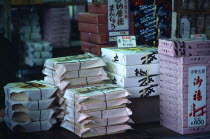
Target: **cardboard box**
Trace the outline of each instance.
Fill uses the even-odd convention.
[[[140,47],[126,48],[119,48],[115,47],[111,48],[102,48],[102,54],[103,58],[107,60],[112,61],[119,64],[128,66],[135,65],[150,64],[154,64],[159,63],[159,55],[157,52],[157,48],[150,48],[146,46],[138,46]]]
[[[92,53],[98,56],[101,56],[101,49],[107,47],[114,47],[117,45],[106,44],[108,45],[102,45],[90,43],[82,41],[81,43],[81,47],[83,51]]]
[[[158,51],[161,55],[162,54],[175,57],[186,56],[206,56],[210,55],[210,48],[193,49],[180,49],[182,48],[178,49],[174,49],[166,48],[158,47]]]
[[[180,57],[173,57],[160,55],[160,64],[163,66],[160,66],[160,108],[161,116],[160,114],[161,121],[161,125],[171,129],[181,134],[189,134],[205,132],[209,128],[210,122],[209,116],[210,114],[210,98],[208,84],[210,83],[208,75],[209,69],[209,56],[202,56]],[[171,75],[170,70],[174,70],[173,73],[181,72],[176,75]],[[197,123],[196,119],[199,119],[200,123]]]
[[[96,33],[106,33],[108,32],[107,27],[107,25],[105,24],[95,24],[83,23],[79,23],[78,26],[79,31],[81,32]],[[134,22],[130,22],[130,34],[133,35],[134,35]]]
[[[125,66],[111,61],[105,60],[104,60],[107,66],[105,68],[106,71],[119,75],[125,77],[131,77],[142,76],[146,76],[155,74],[159,74],[160,73],[159,68],[159,63],[155,64],[151,64],[145,65],[147,64],[141,65]]]
[[[81,32],[80,35],[81,41],[82,41],[98,44],[104,44],[108,43],[108,40],[107,33],[95,33]]]

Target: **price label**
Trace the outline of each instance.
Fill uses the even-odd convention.
[[[134,36],[117,36],[117,41],[118,47],[136,47],[136,37]]]
[[[206,66],[192,66],[190,67],[189,68],[189,74],[188,85],[189,83],[188,90],[188,127],[196,127],[205,126],[206,124],[206,106],[206,70]]]

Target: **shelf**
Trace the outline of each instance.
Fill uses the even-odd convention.
[[[22,4],[9,4],[13,7],[18,7],[21,6],[19,7],[24,6],[42,6],[57,7],[64,7],[70,5],[84,5],[87,3],[85,2],[48,2],[44,3],[40,3],[34,4],[35,3],[27,4],[28,3]]]
[[[196,9],[194,10],[184,10],[180,11],[180,14],[210,14],[210,10],[202,10]]]

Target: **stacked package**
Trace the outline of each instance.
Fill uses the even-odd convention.
[[[83,54],[83,55],[70,56],[68,57],[54,58],[46,60],[45,64],[45,68],[42,72],[47,76],[43,79],[47,82],[50,83],[59,87],[59,91],[58,91],[57,95],[59,98],[59,104],[63,105],[63,96],[66,89],[71,88],[75,88],[77,87],[103,83],[109,82],[109,77],[108,79],[107,74],[104,70],[105,63],[104,62],[101,58],[96,57],[92,55],[87,54]]]
[[[155,96],[159,94],[159,56],[157,53],[157,48],[149,48],[145,46],[140,46],[142,47],[128,48],[115,48],[117,47],[109,48],[102,48],[102,55],[107,65],[106,69],[108,72],[108,74],[112,80],[113,83],[118,85],[129,91],[132,95],[132,97],[134,97]]]
[[[22,19],[21,17],[21,21],[18,22],[23,22],[19,24],[23,25],[20,27],[19,35],[20,33],[20,38],[22,41],[33,40],[41,40],[40,27],[39,18],[38,14],[36,10],[32,11],[31,13],[31,11],[24,15]]]
[[[137,44],[142,45],[142,44],[151,45],[155,45],[156,42],[158,38],[169,38],[171,37],[171,33],[172,13],[172,1],[170,0],[163,0],[159,1],[151,0],[142,0],[141,2],[137,0],[132,0],[131,3],[132,7],[131,10],[134,11],[135,19],[135,33],[137,40]]]
[[[7,84],[4,88],[5,94],[5,107],[6,105],[5,112],[6,112],[5,121],[8,127],[12,130],[17,130],[23,132],[29,132],[42,131],[49,130],[56,122],[56,114],[55,99],[56,99],[54,94],[56,93],[57,87],[54,86],[46,83],[47,82],[41,81],[29,81],[31,82],[21,83],[11,83]]]
[[[105,135],[120,133],[132,128],[127,124],[133,122],[129,117],[132,113],[130,109],[125,106],[130,102],[127,98],[130,94],[125,90],[115,85],[109,84],[102,84],[98,85],[80,88],[66,90],[64,97],[66,99],[65,103],[67,106],[65,113],[65,117],[63,123],[60,125],[76,134],[80,137],[89,137]]]
[[[159,46],[158,50],[160,54],[160,111],[161,125],[162,125],[181,134],[191,134],[195,133],[206,132],[210,130],[210,121],[209,117],[210,111],[210,103],[209,88],[206,86],[210,84],[208,75],[210,71],[209,66],[210,68],[210,57],[209,55],[210,41],[201,41],[185,40],[177,39],[175,40],[159,40]]]
[[[26,46],[25,47],[25,63],[30,66],[32,67],[35,66],[42,66],[44,63],[46,59],[51,58],[52,58],[52,46],[48,42],[40,40],[41,41],[37,41],[27,40],[29,41],[25,41]]]
[[[89,5],[88,6],[88,12],[84,13],[79,13],[78,16],[79,26],[79,30],[81,33],[81,41],[82,41],[81,45],[81,49],[86,52],[90,52],[96,55],[100,56],[101,54],[101,48],[106,47],[114,47],[116,43],[116,41],[111,43],[110,44],[107,25],[108,22],[107,15],[108,14],[106,4],[91,4]],[[130,35],[134,35],[134,17],[133,13],[130,13]]]
[[[43,28],[43,34],[44,40],[49,41],[52,45],[52,46],[56,48],[61,47],[69,47],[70,45],[70,22],[69,9],[67,8],[47,8],[45,9],[44,10]]]

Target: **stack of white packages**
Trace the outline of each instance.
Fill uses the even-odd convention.
[[[52,47],[49,42],[44,41],[40,40],[42,41],[37,41],[27,40],[29,41],[25,41],[25,64],[26,64],[32,67],[33,66],[42,66],[44,63],[46,59],[51,58],[52,58]]]
[[[157,48],[153,48],[145,46],[138,46],[140,47],[130,48],[119,48],[115,47],[109,48],[102,48],[102,56],[104,59],[107,65],[106,71],[108,71],[108,74],[112,80],[113,84],[116,84],[122,87],[127,90],[131,93],[133,98],[149,96],[154,96],[159,95],[159,72],[160,74],[159,67],[159,57],[158,53]]]
[[[52,45],[54,47],[69,47],[70,45],[70,22],[69,9],[67,8],[46,8],[44,11],[43,28],[43,34],[44,40],[49,41]]]
[[[22,27],[20,29],[20,37],[22,41],[31,40],[41,40],[40,28],[39,17],[37,13],[35,12],[31,13],[29,13],[26,15],[25,16],[22,20],[21,23],[22,21]]]
[[[5,94],[5,107],[6,105],[5,112],[6,112],[5,121],[7,125],[11,130],[15,130],[25,132],[29,132],[42,131],[49,130],[56,122],[56,113],[57,109],[55,106],[55,98],[56,100],[55,94],[58,88],[54,86],[46,83],[47,82],[41,81],[29,81],[31,82],[21,83],[22,82],[16,83],[11,83],[7,84],[4,88]]]
[[[46,60],[45,65],[45,69],[43,70],[43,74],[47,75],[44,79],[45,81],[54,85],[58,86],[60,90],[57,94],[59,98],[59,104],[62,104],[64,99],[63,100],[63,95],[66,89],[70,88],[74,88],[84,86],[96,84],[111,82],[107,76],[107,74],[104,70],[105,63],[104,62],[101,58],[96,57],[92,55],[87,54],[83,54],[81,55],[72,56],[66,57],[54,58]]]
[[[125,132],[127,130],[132,128],[127,124],[133,122],[129,117],[132,113],[130,109],[125,106],[130,102],[127,98],[130,94],[124,89],[112,84],[101,84],[87,87],[72,89],[67,89],[64,96],[66,105],[65,114],[64,120],[61,126],[71,131],[76,134],[80,137],[90,137],[104,135],[119,133]]]

